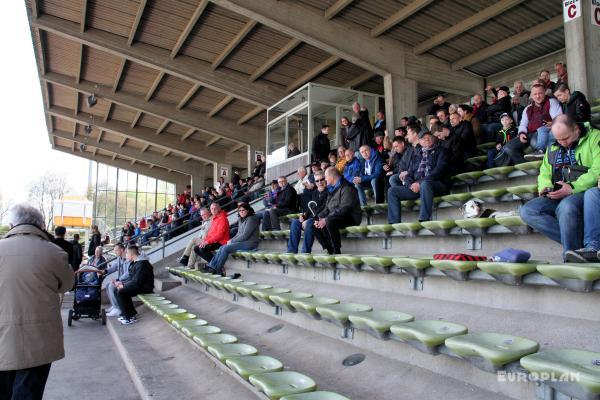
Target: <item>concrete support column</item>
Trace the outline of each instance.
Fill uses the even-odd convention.
[[[199,194],[206,185],[205,183],[206,177],[206,167],[202,166],[197,169],[198,170],[193,171],[191,179],[192,183],[192,193],[195,194]]]
[[[393,74],[388,74],[383,77],[384,81],[385,103],[385,110],[388,133],[393,137],[393,129],[399,125],[400,118],[406,116],[417,115],[418,100],[417,85],[417,81],[409,79]]]
[[[178,195],[182,193],[183,193],[186,188],[187,185],[190,185],[190,176],[188,175],[183,175],[182,174],[181,179],[179,179],[174,182],[175,184],[176,194]]]
[[[592,5],[595,2],[581,1],[581,16],[564,24],[566,56],[569,84],[571,91],[577,90],[583,92],[589,100],[600,98],[600,26],[593,24],[596,19],[600,20],[600,11],[593,12],[600,7],[600,3],[596,1],[597,5]]]
[[[224,177],[226,182],[230,182],[231,181],[232,173],[232,167],[230,164],[218,163],[213,163],[213,186],[215,186],[221,176],[223,176]]]

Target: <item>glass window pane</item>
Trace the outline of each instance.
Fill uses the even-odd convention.
[[[113,167],[108,167],[107,182],[107,188],[110,190],[115,190],[116,188],[117,174],[117,169]]]
[[[98,190],[105,189],[107,188],[108,170],[108,166],[103,164],[100,164],[98,170]]]
[[[286,150],[286,138],[285,125],[286,121],[285,118],[276,123],[269,126],[268,131],[268,143],[267,156],[270,163],[276,163],[285,160],[287,155]]]
[[[335,106],[319,104],[312,104],[313,130],[311,138],[313,138],[318,135],[321,131],[323,125],[330,125],[329,134],[330,146],[333,150],[333,148],[337,147],[336,117],[336,108]]]
[[[167,183],[167,193],[171,195],[175,195],[175,185],[171,183]]]
[[[296,152],[290,147],[292,144],[298,149],[300,153],[304,153],[308,151],[308,108],[305,108],[288,117],[288,159]]]
[[[162,194],[166,193],[166,182],[159,179],[157,189],[157,193],[162,193]]]
[[[121,191],[126,191],[127,189],[127,175],[128,175],[127,171],[123,170],[119,170],[118,179],[118,190]]]
[[[147,177],[147,190],[145,190],[149,193],[154,193],[156,190],[156,179],[149,177]]]
[[[136,189],[136,184],[137,174],[132,172],[128,172],[127,181],[128,179],[127,190],[130,191],[135,191]]]
[[[139,193],[140,192],[145,192],[147,189],[147,177],[142,175],[139,175],[138,181],[138,185],[137,185]]]
[[[127,219],[130,221],[135,221],[136,219],[136,192],[134,191],[131,191],[127,192]]]

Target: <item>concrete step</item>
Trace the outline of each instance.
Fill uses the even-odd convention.
[[[199,292],[189,287],[183,286],[164,293],[167,298],[204,319],[239,338],[240,342],[250,344],[258,349],[260,354],[265,354],[276,358],[283,362],[286,367],[310,376],[317,381],[318,389],[334,391],[352,399],[386,400],[393,399],[429,399],[443,397],[447,399],[508,399],[509,397],[472,384],[473,376],[463,375],[462,379],[452,378],[425,368],[418,367],[408,362],[399,362],[372,351],[367,347],[357,347],[351,342],[319,333],[261,311],[239,306],[205,293]],[[365,360],[359,364],[352,366],[343,366],[342,361],[347,357],[356,353],[364,354]],[[429,363],[434,366],[436,359],[429,358]],[[409,348],[403,350],[413,353]],[[529,393],[527,386],[525,393]]]

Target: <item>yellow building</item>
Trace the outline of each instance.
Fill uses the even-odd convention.
[[[53,205],[53,225],[56,226],[75,227],[88,228],[92,226],[93,208],[93,203],[82,196],[64,196],[62,200],[56,200]]]

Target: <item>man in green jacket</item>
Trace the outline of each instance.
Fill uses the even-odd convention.
[[[584,193],[589,189],[596,186],[600,172],[600,132],[577,123],[569,115],[559,115],[553,120],[552,131],[556,141],[547,148],[538,179],[538,185],[539,197],[526,203],[521,209],[520,214],[524,222],[553,240],[562,244],[564,255],[568,252],[582,248],[584,220],[583,212],[584,204]]]

